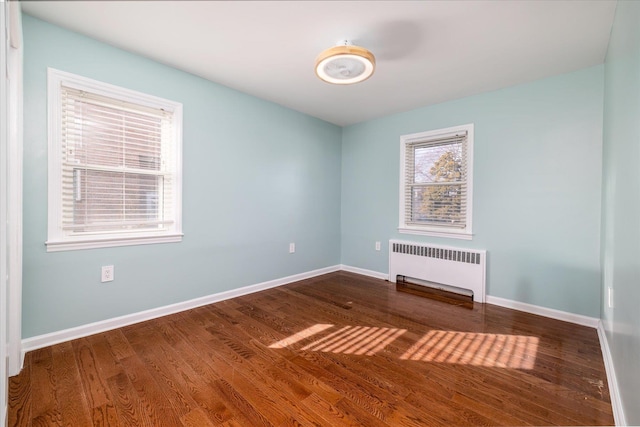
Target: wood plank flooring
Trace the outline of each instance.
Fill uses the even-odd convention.
[[[338,272],[30,352],[26,356],[23,372],[10,380],[9,426],[333,426],[348,425],[381,426],[497,425],[610,425],[614,423],[601,352],[596,330],[490,305],[474,304],[472,308],[396,291],[391,283],[344,272]]]

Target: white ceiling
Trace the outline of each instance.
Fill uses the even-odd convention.
[[[22,2],[23,10],[28,14],[210,80],[342,126],[428,105],[514,85],[603,63],[614,16],[616,1],[542,0],[493,1],[180,1],[40,1]],[[347,39],[372,51],[376,55],[377,67],[373,77],[362,83],[350,86],[333,86],[318,80],[313,71],[315,56],[341,39]]]

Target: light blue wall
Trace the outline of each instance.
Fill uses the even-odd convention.
[[[640,407],[637,400],[640,395],[640,295],[640,172],[640,2],[618,2],[615,18],[605,65],[603,204],[602,252],[603,256],[603,296],[608,294],[608,286],[613,288],[614,301],[613,308],[609,308],[606,297],[603,302],[602,315],[614,364],[627,423],[631,425],[640,425]]]
[[[583,315],[600,317],[600,233],[603,90],[603,65],[502,90],[423,108],[347,127],[343,131],[342,164],[342,264],[388,273],[388,244],[379,252],[374,251],[374,242],[397,238],[488,250],[488,294],[495,296]],[[470,241],[402,235],[397,232],[398,218],[400,135],[475,123],[473,210],[474,239]]]
[[[299,273],[340,264],[340,180],[341,128],[255,98],[51,25],[24,15],[25,54],[24,216],[23,338],[30,337]],[[44,243],[47,237],[47,133],[46,74],[47,66],[184,103],[183,243],[51,253],[46,253]],[[100,267],[108,264],[115,264],[115,282],[100,284]],[[288,242],[296,242],[296,254],[288,254]]]
[[[603,66],[374,120],[343,129],[238,92],[29,17],[25,15],[25,109],[23,334],[26,338],[341,263],[387,273],[387,239],[402,238],[465,247],[483,248],[489,251],[488,291],[491,295],[590,316],[600,315],[600,208],[603,89]],[[184,239],[182,243],[54,253],[46,253],[47,193],[46,70],[48,66],[184,103]],[[465,241],[398,235],[398,206],[399,136],[406,134],[475,122],[474,241]],[[114,263],[116,280],[110,284],[99,283],[100,266]],[[297,243],[297,254],[289,255],[287,250],[290,241]],[[374,251],[374,241],[384,241],[382,252]]]
[[[398,238],[489,250],[488,291],[490,295],[604,319],[628,424],[640,424],[640,410],[635,403],[640,392],[640,313],[636,305],[640,298],[640,130],[640,2],[619,2],[605,66],[599,66],[527,84],[374,120],[342,129],[70,32],[25,15],[23,19],[25,43],[24,230],[23,337],[27,338],[340,263],[381,272],[388,272],[388,238]],[[47,160],[46,67],[52,67],[184,103],[184,239],[182,243],[54,253],[46,253],[47,219]],[[465,241],[398,234],[399,135],[464,124],[475,123],[474,190],[474,240]],[[114,263],[116,280],[110,284],[99,283],[100,266]],[[607,287],[614,288],[615,308],[607,307]],[[297,254],[288,254],[288,242],[297,243]],[[382,252],[374,251],[374,241],[383,241]]]

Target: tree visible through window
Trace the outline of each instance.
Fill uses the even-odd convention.
[[[415,206],[412,210],[414,214],[413,221],[430,222],[435,224],[454,225],[459,224],[464,218],[462,191],[464,176],[462,161],[461,144],[453,144],[449,146],[424,147],[416,148],[415,159],[415,172],[414,181],[417,185],[413,187],[413,202]]]
[[[468,234],[471,226],[470,209],[470,169],[469,165],[470,133],[472,138],[472,124],[453,131],[444,133],[440,131],[404,136],[402,140],[403,164],[404,168],[401,201],[401,218],[400,231],[413,230],[449,231]]]

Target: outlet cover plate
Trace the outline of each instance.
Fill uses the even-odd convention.
[[[108,266],[102,266],[101,278],[101,282],[109,282],[114,280],[114,268],[113,264]]]

